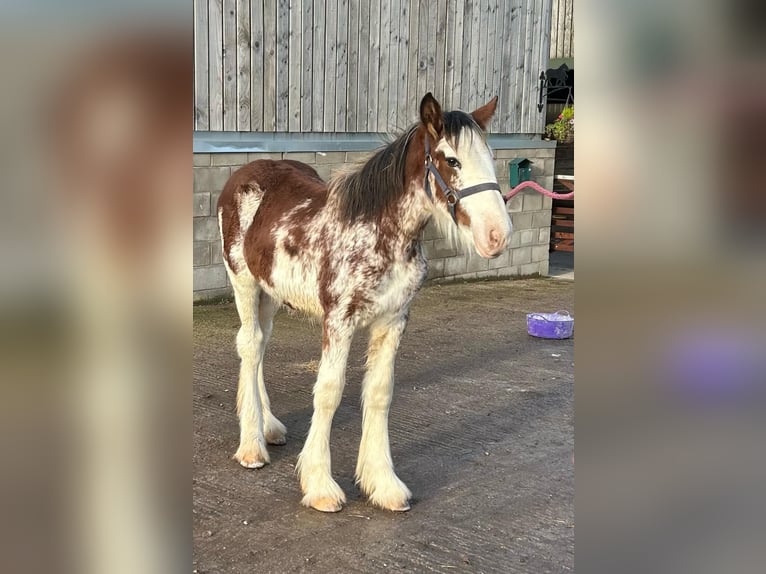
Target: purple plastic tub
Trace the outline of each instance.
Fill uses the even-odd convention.
[[[573,335],[574,319],[567,311],[558,311],[554,313],[531,313],[527,315],[527,326],[529,335],[536,337],[551,339],[564,339],[569,338]]]

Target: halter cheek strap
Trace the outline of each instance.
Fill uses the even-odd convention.
[[[425,165],[424,188],[429,198],[434,202],[434,198],[431,190],[429,174],[433,174],[437,184],[441,187],[444,192],[446,199],[448,208],[453,220],[457,224],[456,215],[456,207],[458,202],[466,197],[483,191],[494,190],[501,193],[500,186],[495,182],[488,182],[479,184],[458,190],[451,188],[445,181],[434,164],[430,151],[428,136],[426,136],[425,143]]]

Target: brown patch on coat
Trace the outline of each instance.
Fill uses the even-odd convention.
[[[309,218],[325,205],[327,200],[327,186],[312,167],[292,160],[257,160],[244,166],[232,174],[219,198],[218,207],[221,211],[222,235],[224,255],[233,271],[238,272],[230,255],[233,243],[240,238],[239,205],[242,195],[259,189],[262,199],[249,228],[244,231],[244,257],[249,270],[258,279],[270,285],[275,248],[274,231],[278,222],[284,214],[292,210],[298,205],[308,200],[308,207],[299,211]],[[291,229],[301,226],[295,217],[290,220]],[[294,240],[299,238],[301,231],[294,235]]]

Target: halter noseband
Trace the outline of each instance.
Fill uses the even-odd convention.
[[[461,190],[456,190],[448,186],[435,166],[430,151],[430,146],[428,137],[426,134],[425,143],[425,163],[426,169],[424,179],[424,187],[429,199],[434,200],[430,185],[429,172],[434,175],[435,179],[438,184],[444,191],[449,211],[456,224],[456,207],[458,202],[468,196],[484,191],[491,190],[495,190],[502,194],[499,184],[495,182],[487,182],[468,187]]]

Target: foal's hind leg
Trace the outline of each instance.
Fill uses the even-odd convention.
[[[332,328],[327,325],[332,322],[325,320],[323,350],[316,382],[314,388],[314,409],[310,429],[303,449],[299,457],[297,468],[303,493],[302,504],[324,512],[338,512],[346,500],[344,493],[332,477],[330,449],[330,433],[333,416],[340,402],[345,381],[346,364],[353,332],[353,327]]]
[[[270,461],[264,436],[264,426],[262,404],[258,387],[258,374],[262,360],[264,335],[259,323],[259,303],[261,290],[252,278],[243,274],[239,276],[230,274],[234,290],[236,304],[241,323],[237,338],[237,348],[241,361],[237,395],[237,410],[240,421],[240,443],[234,457],[242,466],[249,468],[260,468]]]
[[[260,355],[260,359],[257,376],[258,390],[261,402],[264,425],[264,435],[267,443],[277,445],[286,444],[286,428],[272,413],[263,373],[263,358],[265,350],[271,335],[273,324],[273,319],[278,306],[265,292],[261,291],[258,312],[260,328],[263,334]]]
[[[388,416],[394,388],[394,363],[399,343],[407,321],[406,314],[377,322],[370,329],[370,339],[367,357],[367,368],[363,383],[362,395],[363,409],[363,423],[362,436],[356,470],[356,479],[361,489],[373,504],[382,508],[395,511],[405,511],[410,509],[409,500],[412,494],[403,482],[395,474],[390,450],[388,430]]]

